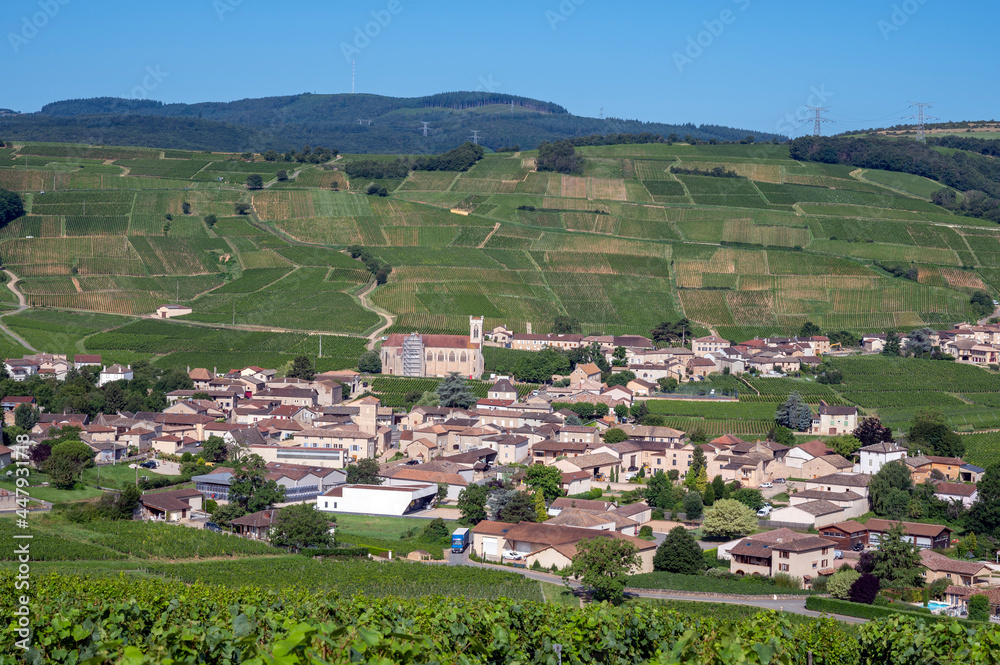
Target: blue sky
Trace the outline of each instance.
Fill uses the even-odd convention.
[[[445,91],[486,89],[556,102],[578,115],[636,118],[649,121],[709,123],[796,134],[811,131],[803,105],[830,106],[825,133],[901,122],[909,100],[935,102],[929,114],[950,120],[996,118],[1000,92],[993,83],[998,53],[995,27],[1000,10],[996,2],[927,0],[842,0],[832,3],[750,0],[669,0],[626,2],[603,0],[514,0],[485,4],[448,0],[296,0],[288,3],[259,0],[174,0],[168,3],[113,0],[4,0],[0,15],[1,106],[30,112],[59,99],[102,96],[143,97],[169,102],[224,101],[281,94],[350,92],[352,55],[358,61],[357,91],[399,96],[416,96]]]

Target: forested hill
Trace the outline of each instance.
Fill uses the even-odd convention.
[[[156,101],[103,98],[68,100],[48,104],[36,113],[0,117],[0,135],[3,139],[96,143],[111,145],[155,145],[164,148],[231,151],[301,148],[304,144],[329,146],[347,153],[395,153],[422,154],[441,153],[466,141],[474,130],[479,130],[482,144],[490,149],[513,146],[531,150],[545,141],[608,133],[675,135],[703,140],[736,141],[751,135],[759,142],[785,136],[715,125],[670,124],[576,116],[557,104],[522,97],[476,92],[454,92],[414,98],[402,98],[365,94],[299,95],[192,104],[165,104]],[[428,136],[423,136],[423,121],[429,122]]]

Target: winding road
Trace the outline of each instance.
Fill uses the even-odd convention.
[[[18,299],[18,307],[14,312],[10,312],[4,315],[17,314],[29,308],[24,294],[17,289],[17,283],[21,280],[9,270],[5,269],[2,271],[7,275],[8,279],[7,286],[10,290]],[[38,353],[38,350],[28,343],[22,338],[11,330],[0,320],[0,329],[6,334],[23,346],[33,352]]]
[[[380,326],[368,336],[369,341],[366,345],[367,350],[374,350],[374,349],[381,337],[382,333],[393,325],[396,319],[395,315],[373,304],[368,300],[368,296],[377,286],[377,282],[373,280],[361,290],[356,295],[363,307],[385,319],[384,324]]]

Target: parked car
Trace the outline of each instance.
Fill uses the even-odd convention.
[[[523,559],[523,555],[519,552],[512,550],[508,550],[504,549],[502,553],[503,559],[510,560],[519,560]]]
[[[770,482],[765,482],[760,484],[760,488],[765,489],[769,489],[773,488],[773,484]]]
[[[773,482],[777,484],[782,484],[786,483],[785,478],[778,478],[773,481]]]
[[[206,529],[217,532],[223,532],[222,528],[214,522],[206,522],[205,527]]]
[[[859,542],[860,543],[855,543],[855,544],[852,548],[852,550],[856,552],[860,552],[864,550],[864,546],[863,544]]]
[[[420,464],[420,461],[418,460],[410,460],[404,463],[407,465],[416,465]]]
[[[760,518],[765,518],[769,516],[771,512],[772,508],[770,505],[766,505],[757,512],[757,516]]]
[[[140,467],[145,468],[152,469],[157,467],[157,463],[155,461],[149,460],[151,461],[147,461],[140,464]]]

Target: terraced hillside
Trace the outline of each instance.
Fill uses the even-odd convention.
[[[488,323],[544,332],[559,313],[577,317],[587,330],[644,334],[657,322],[686,316],[731,338],[794,330],[810,319],[825,329],[868,331],[946,324],[971,317],[969,293],[1000,288],[1000,230],[986,222],[953,215],[928,201],[936,183],[912,176],[791,160],[784,145],[621,145],[581,148],[587,167],[582,177],[534,171],[534,153],[490,154],[466,172],[414,171],[404,180],[377,181],[391,192],[387,198],[364,196],[369,181],[351,183],[340,167],[358,156],[323,165],[243,160],[239,155],[34,144],[0,150],[0,186],[24,192],[30,213],[0,229],[0,256],[21,282],[29,305],[142,316],[166,300],[192,303],[195,321],[362,334],[381,320],[351,295],[370,279],[363,265],[338,250],[352,244],[369,247],[394,268],[389,280],[370,295],[372,303],[398,316],[391,331],[463,331],[470,314],[485,314]],[[250,173],[260,174],[269,187],[250,194],[242,184]],[[875,264],[911,267],[913,279],[896,278]],[[692,176],[720,166],[742,177]],[[249,215],[234,214],[239,202],[252,204]],[[281,168],[293,177],[276,181]]]

